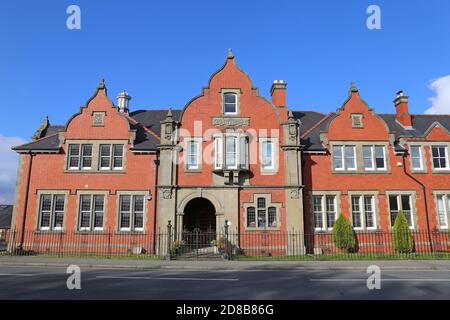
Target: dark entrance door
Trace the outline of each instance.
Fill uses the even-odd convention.
[[[209,253],[209,250],[213,250],[212,241],[216,239],[216,224],[215,207],[210,201],[204,198],[197,198],[190,201],[186,206],[184,210],[183,225],[183,234],[184,252],[196,252],[196,254],[201,253]]]
[[[183,231],[190,232],[198,231],[202,233],[215,233],[216,229],[216,222],[215,209],[213,204],[208,200],[204,198],[197,198],[190,201],[186,206],[184,211],[183,224]]]

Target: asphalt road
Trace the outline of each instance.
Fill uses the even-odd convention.
[[[381,290],[369,290],[365,284],[369,275],[362,271],[352,270],[309,270],[287,271],[272,270],[262,271],[201,271],[100,269],[88,268],[81,270],[81,290],[68,290],[66,282],[70,274],[66,274],[66,269],[61,267],[11,266],[0,266],[0,299],[178,299],[182,300],[199,299],[230,299],[234,300],[247,299],[371,299],[450,299],[450,271],[417,270],[405,271],[381,271]]]

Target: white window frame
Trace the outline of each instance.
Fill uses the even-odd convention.
[[[214,139],[214,157],[215,161],[214,168],[217,170],[219,170],[223,168],[223,144],[224,138],[221,134],[221,136],[215,136]]]
[[[81,149],[80,164],[81,170],[90,170],[92,169],[93,155],[93,145],[91,144],[82,144],[80,145]],[[86,158],[90,158],[90,166],[84,166],[84,159]],[[85,154],[86,150],[85,149],[86,147],[90,147],[91,149],[91,154],[87,156]]]
[[[439,229],[444,230],[448,230],[449,228],[450,212],[450,193],[442,193],[438,192],[440,193],[436,193],[436,202],[437,220],[439,225]],[[443,213],[445,217],[445,224],[444,226],[441,222],[441,213]],[[442,199],[442,203],[443,207],[441,212],[439,205],[439,200],[440,196]]]
[[[112,170],[123,170],[124,166],[125,156],[125,149],[123,144],[112,144],[112,155],[111,162]],[[119,145],[122,149],[122,155],[120,156],[116,156],[116,152],[115,148]],[[115,165],[116,161],[116,158],[121,158],[122,160],[122,165],[119,167]]]
[[[385,146],[379,145],[363,145],[362,148],[363,162],[363,166],[366,171],[383,171],[387,170],[386,148]],[[376,153],[376,148],[382,148],[383,154],[383,161],[384,165],[382,168],[378,168],[376,162],[377,158]],[[366,148],[370,148],[371,163],[371,167],[366,167],[364,161],[364,160],[368,158],[364,156],[364,149]]]
[[[124,193],[119,195],[118,218],[118,225],[119,231],[128,232],[143,232],[145,227],[146,197],[144,194],[128,194]],[[143,208],[142,215],[143,219],[142,223],[142,227],[135,227],[135,217],[136,213],[135,208],[135,197],[142,197],[143,201]],[[122,211],[122,205],[121,207],[123,197],[130,197],[130,211]],[[124,212],[129,213],[129,227],[122,227],[122,215]]]
[[[105,215],[105,195],[99,194],[79,194],[79,213],[78,231],[101,231],[103,230]],[[103,210],[101,211],[95,210],[95,201],[96,197],[103,197]],[[89,213],[89,227],[81,227],[83,213],[87,213],[85,212]],[[82,205],[83,205],[82,200],[83,197],[89,197],[90,201],[90,206],[89,210],[83,210]],[[98,213],[102,213],[102,227],[95,227],[95,218]]]
[[[39,202],[40,200],[39,207],[39,211],[38,230],[43,231],[51,231],[49,230],[58,231],[63,230],[65,217],[66,203],[67,200],[65,194],[44,193],[40,195]],[[63,211],[56,210],[56,197],[62,197],[64,200],[64,206]],[[51,200],[50,207],[50,211],[42,209],[43,203],[43,199],[45,196],[49,196]],[[49,213],[49,227],[42,227],[42,220],[43,212]],[[55,226],[55,222],[57,213],[62,213],[63,216],[62,227]]]
[[[334,223],[335,223],[338,217],[337,208],[338,203],[337,202],[337,195],[331,194],[315,194],[317,195],[312,195],[312,205],[314,230],[317,231],[329,231],[333,230],[333,227],[328,227],[328,213],[330,212],[334,212]],[[320,214],[322,218],[322,227],[316,227],[315,222],[315,216],[316,214]],[[320,198],[321,207],[321,211],[316,211],[314,207],[314,198]],[[333,199],[333,203],[334,211],[329,211],[328,209],[327,198],[329,198],[332,197]]]
[[[377,230],[377,220],[375,204],[375,195],[365,194],[367,195],[361,194],[352,194],[350,197],[350,208],[352,220],[352,225],[355,230]],[[367,227],[366,215],[367,215],[365,203],[365,199],[370,197],[372,211],[373,219],[373,227]],[[361,227],[356,227],[354,224],[354,215],[355,213],[353,209],[353,199],[357,197],[359,208],[359,212],[358,212],[361,223]]]
[[[276,138],[269,138],[263,137],[265,138],[260,138],[259,148],[260,150],[259,155],[261,171],[272,171],[272,172],[277,169],[277,165],[276,160],[278,156],[278,146]],[[271,154],[266,155],[264,154],[266,150],[265,151],[264,145],[266,144],[270,144],[271,146]],[[265,165],[265,160],[266,158],[270,158],[271,165],[269,166]]]
[[[225,147],[224,158],[225,168],[233,170],[233,169],[237,169],[239,165],[239,135],[237,134],[233,134],[227,133],[225,136],[225,142],[224,140]],[[234,140],[234,148],[235,146],[234,152],[230,152],[228,149],[228,139],[230,139]],[[228,155],[233,153],[234,157],[234,165],[229,165],[227,159],[228,161]]]
[[[405,215],[405,211],[403,210],[402,203],[402,199],[401,201],[402,196],[408,196],[409,198],[409,202],[411,214],[411,225],[408,227],[412,230],[416,229],[415,228],[415,214],[413,204],[413,195],[408,193],[390,193],[387,195],[388,203],[388,207],[389,213],[388,211],[390,222],[390,227],[393,228],[395,221],[392,220],[391,208],[390,203],[390,198],[391,196],[395,196],[397,201],[397,215],[399,211],[403,211]]]
[[[68,149],[68,159],[67,166],[69,170],[79,170],[80,166],[81,152],[81,145],[79,144],[69,144]],[[76,166],[71,166],[71,159],[74,158],[78,158]],[[72,155],[72,150],[74,147],[78,147],[78,154],[76,155]]]
[[[419,145],[412,145],[410,146],[410,150],[411,168],[414,170],[422,170],[424,169],[423,164],[423,158],[422,147]],[[417,157],[413,157],[413,153],[412,151],[414,147],[414,149],[417,148],[419,153],[419,154],[418,158],[420,162],[420,167],[415,167],[414,164],[414,159],[417,159]]]
[[[124,169],[125,155],[125,146],[122,144],[114,144],[100,143],[98,149],[98,166],[100,171],[113,171],[122,170]],[[102,153],[102,147],[109,147],[109,154],[103,156]],[[116,155],[116,150],[115,150],[118,146],[122,148],[122,153],[121,157]],[[121,158],[122,160],[122,166],[119,166],[121,167],[115,165],[116,161],[116,158]],[[109,159],[108,162],[109,166],[102,166],[102,159],[103,159],[105,158]]]
[[[239,96],[237,93],[233,92],[223,92],[223,114],[226,115],[237,115],[238,113],[238,102]],[[228,104],[230,104],[225,102],[225,97],[228,95],[233,95],[235,98],[235,111],[233,112],[227,112],[226,109],[226,105]]]
[[[332,154],[333,152],[332,159],[332,166],[334,171],[357,171],[357,166],[356,150],[356,146],[354,145],[344,145],[338,144],[332,146]],[[352,148],[353,152],[353,157],[354,167],[348,167],[347,165],[347,161],[348,157],[346,155],[346,151],[348,148]],[[340,160],[342,168],[335,168],[334,164],[334,160],[335,158]],[[340,148],[342,157],[335,157],[335,148]]]
[[[187,139],[186,142],[186,169],[189,170],[198,170],[200,167],[200,145],[201,141],[198,140],[200,139]],[[192,163],[191,163],[192,158],[196,162]],[[192,144],[194,147],[193,151],[191,148]]]
[[[431,148],[431,159],[432,165],[434,170],[438,171],[443,170],[449,170],[450,168],[448,152],[448,147],[445,145],[432,145]],[[434,160],[435,158],[433,155],[433,148],[444,148],[445,152],[444,156],[445,158],[446,163],[446,167],[442,168],[436,168],[434,164]],[[440,159],[443,157],[440,154],[438,158]]]

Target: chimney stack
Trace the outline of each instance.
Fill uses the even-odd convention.
[[[274,80],[270,90],[272,98],[272,103],[277,107],[285,107],[287,106],[286,101],[286,91],[287,83],[284,82],[284,80]]]
[[[119,112],[124,113],[128,113],[129,109],[129,100],[131,100],[131,96],[129,96],[127,92],[125,90],[120,93],[119,93],[117,97],[118,105]]]
[[[409,115],[408,102],[408,96],[405,96],[403,91],[399,91],[395,100],[394,99],[394,104],[396,108],[396,121],[400,123],[402,126],[410,128],[412,127],[412,119],[410,113]]]

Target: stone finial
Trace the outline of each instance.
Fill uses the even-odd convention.
[[[49,122],[48,116],[47,115],[41,123],[39,127],[34,134],[32,138],[33,140],[37,140],[41,138],[42,137],[42,133],[47,129],[50,123]]]
[[[353,92],[357,92],[359,91],[357,87],[356,86],[355,82],[352,81],[351,84],[350,92],[353,93]]]
[[[167,121],[171,121],[173,120],[173,116],[171,108],[170,107],[167,113],[166,118],[165,120]]]
[[[234,56],[231,47],[230,49],[229,47],[228,52],[227,58],[230,59],[234,58]]]
[[[102,78],[97,88],[100,89],[105,89],[105,80],[103,79]]]

